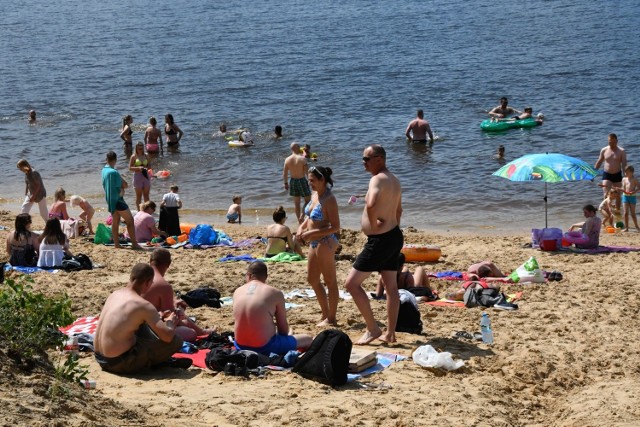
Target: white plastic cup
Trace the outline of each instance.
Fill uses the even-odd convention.
[[[354,195],[352,195],[348,200],[348,204],[351,205],[355,204],[357,200],[357,197]]]

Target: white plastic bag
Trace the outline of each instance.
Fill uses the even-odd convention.
[[[464,365],[464,361],[460,360],[454,361],[450,352],[445,352],[439,353],[431,345],[423,345],[414,351],[412,358],[420,366],[432,368],[442,368],[448,370],[454,370],[458,369]]]
[[[540,269],[536,259],[532,256],[524,263],[510,274],[509,277],[514,283],[523,282],[544,283],[545,279],[542,270]]]

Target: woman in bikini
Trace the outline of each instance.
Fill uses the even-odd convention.
[[[31,216],[27,213],[17,215],[15,222],[15,231],[8,236],[6,242],[6,251],[10,258],[9,261],[12,266],[36,266],[38,259],[38,254],[39,246],[38,235],[30,231],[32,221]]]
[[[337,311],[339,296],[336,274],[335,253],[338,246],[338,234],[340,230],[340,222],[337,201],[331,190],[333,186],[333,182],[331,178],[332,170],[327,167],[311,167],[308,171],[308,180],[313,191],[311,199],[305,208],[305,219],[300,225],[297,232],[297,241],[301,243],[308,242],[310,247],[308,254],[308,281],[314,290],[321,308],[322,318],[318,326],[337,325]],[[322,274],[328,293],[321,284],[320,279]]]
[[[273,219],[275,223],[268,226],[267,229],[267,245],[265,257],[269,258],[277,255],[283,252],[294,252],[304,257],[304,254],[300,246],[292,235],[289,227],[283,224],[287,218],[286,213],[283,207],[279,206],[273,213]]]
[[[123,117],[122,126],[120,137],[124,142],[123,146],[125,153],[131,153],[133,148],[132,143],[132,134],[133,132],[131,126],[133,122],[131,115],[127,115]]]
[[[66,205],[66,194],[65,190],[61,187],[60,187],[55,190],[54,197],[55,200],[51,207],[49,211],[49,219],[53,218],[57,218],[60,220],[68,220],[69,218]]]
[[[145,131],[144,140],[146,147],[148,153],[159,153],[163,154],[163,143],[161,133],[156,127],[158,121],[152,116],[149,120],[149,125]]]
[[[130,158],[129,169],[130,171],[134,172],[133,179],[133,186],[135,190],[136,198],[136,209],[140,209],[140,205],[143,198],[145,202],[149,201],[150,183],[150,177],[147,171],[150,166],[150,158],[145,154],[143,142],[138,142],[135,147],[135,151]]]
[[[168,148],[174,148],[178,146],[183,135],[183,133],[176,123],[174,123],[174,119],[172,114],[165,114],[165,123],[164,130]]]

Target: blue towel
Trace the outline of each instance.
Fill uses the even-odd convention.
[[[450,277],[461,279],[463,279],[463,273],[458,271],[445,271],[441,272],[434,273],[437,278]]]
[[[257,259],[248,254],[246,255],[240,255],[236,256],[229,254],[217,260],[220,262],[235,261],[241,261],[252,262],[257,260]]]

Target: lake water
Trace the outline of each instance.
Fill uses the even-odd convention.
[[[16,208],[24,191],[23,176],[14,166],[18,159],[26,158],[41,172],[50,197],[57,186],[89,198],[95,207],[105,209],[100,177],[106,151],[118,152],[120,171],[130,180],[119,134],[123,114],[134,117],[134,142],[142,139],[149,115],[157,117],[161,126],[164,114],[170,112],[185,133],[179,152],[164,154],[152,168],[172,170],[171,180],[153,182],[151,197],[158,202],[173,181],[179,185],[187,218],[220,223],[234,193],[242,194],[245,223],[255,222],[256,208],[263,224],[270,223],[270,212],[281,203],[292,213],[292,203],[282,187],[281,170],[290,142],[308,143],[319,156],[318,165],[332,167],[343,226],[357,227],[363,204],[347,205],[348,196],[365,192],[370,177],[362,167],[361,154],[367,144],[380,143],[388,150],[388,165],[403,184],[403,225],[436,230],[524,230],[544,225],[543,185],[539,182],[517,183],[490,175],[502,165],[491,157],[500,143],[506,147],[507,160],[532,152],[561,152],[594,163],[610,132],[617,133],[632,165],[638,158],[640,58],[638,54],[640,3],[633,1],[548,1],[492,4],[443,1],[347,1],[215,2],[131,1],[126,4],[93,0],[54,2],[25,1],[14,4],[4,0],[0,31],[0,107],[2,206]],[[580,219],[583,203],[599,204],[603,194],[595,182],[550,184],[549,189],[549,226],[565,226]],[[478,125],[503,95],[519,110],[529,105],[546,116],[544,126],[498,134],[483,133]],[[423,109],[437,137],[433,145],[408,144],[403,133],[418,107]],[[223,120],[230,128],[249,127],[257,143],[249,149],[232,149],[215,131]],[[275,124],[283,125],[285,137],[277,141],[271,137]],[[28,110],[38,110],[38,125],[27,126]],[[134,194],[128,190],[126,200],[133,206]]]

